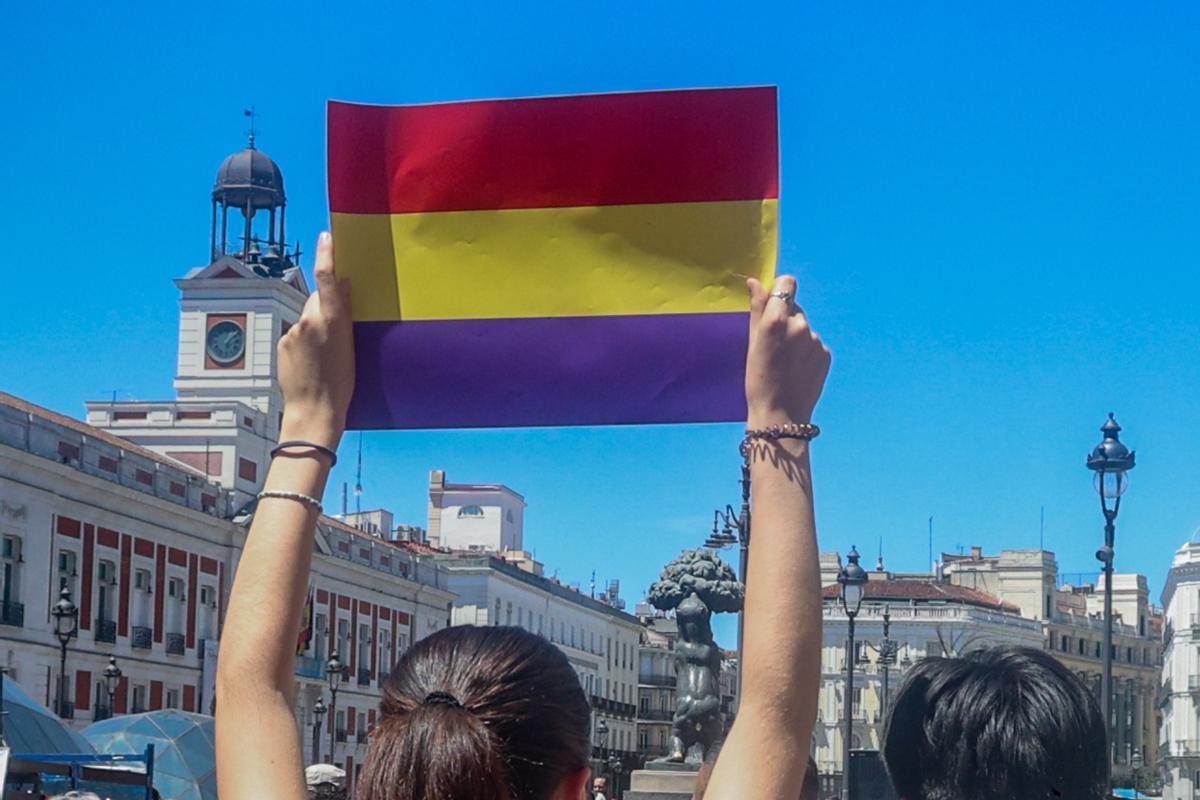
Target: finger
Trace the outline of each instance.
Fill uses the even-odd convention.
[[[343,308],[347,314],[351,313],[351,283],[349,278],[339,279],[339,288],[343,303]]]
[[[776,278],[773,284],[763,316],[768,319],[785,319],[791,315],[794,307],[794,300],[797,286],[795,277],[788,275],[781,275]],[[778,296],[786,293],[786,298]]]
[[[760,317],[767,303],[768,296],[766,291],[761,282],[754,278],[747,278],[746,283],[750,299],[750,305],[751,319],[752,325]]]
[[[337,316],[342,312],[344,305],[342,296],[335,273],[332,236],[328,232],[324,232],[319,236],[314,272],[317,285],[317,294],[320,302],[318,310],[327,316]]]

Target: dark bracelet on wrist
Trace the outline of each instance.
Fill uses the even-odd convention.
[[[269,452],[272,459],[278,456],[282,452],[294,448],[303,448],[316,451],[329,457],[330,461],[330,469],[337,464],[337,453],[332,449],[323,445],[303,440],[288,440],[280,443]]]
[[[817,425],[810,423],[786,423],[782,425],[775,425],[761,429],[747,429],[740,449],[745,453],[753,441],[776,441],[782,439],[794,439],[810,441],[818,437],[822,431]]]

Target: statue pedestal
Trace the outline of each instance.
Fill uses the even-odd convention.
[[[667,764],[650,762],[646,765],[646,769],[633,771],[631,775],[630,790],[624,793],[623,800],[690,800],[695,788],[697,769],[683,764]]]

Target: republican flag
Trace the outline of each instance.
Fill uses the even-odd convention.
[[[339,275],[351,278],[358,380],[349,423],[359,429],[541,426],[744,421],[744,364],[748,319],[745,277],[773,278],[777,253],[779,179],[776,90],[768,87],[595,95],[390,107],[329,103],[329,195]]]
[[[296,651],[297,656],[302,655],[307,649],[312,640],[314,633],[314,587],[310,584],[308,593],[304,608],[302,612],[302,628],[298,635]]]

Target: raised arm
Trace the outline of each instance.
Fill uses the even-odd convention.
[[[216,689],[216,751],[219,792],[223,800],[275,799],[304,800],[307,796],[303,773],[302,747],[293,714],[295,650],[309,578],[317,507],[303,497],[321,499],[332,460],[317,448],[295,446],[273,459],[238,567],[220,644]],[[317,289],[308,299],[300,319],[278,343],[278,375],[286,406],[279,441],[304,441],[335,450],[341,438],[355,378],[347,283],[338,284],[334,270],[332,239],[323,233],[318,243],[315,270]]]
[[[746,593],[741,695],[735,723],[717,761],[705,795],[708,800],[795,800],[801,792],[815,719],[820,676],[821,598],[808,441],[785,438],[752,443],[751,462],[753,522]],[[750,430],[810,421],[831,363],[830,354],[795,303],[796,280],[788,275],[777,279],[769,294],[759,282],[750,280],[751,313],[746,385]]]

